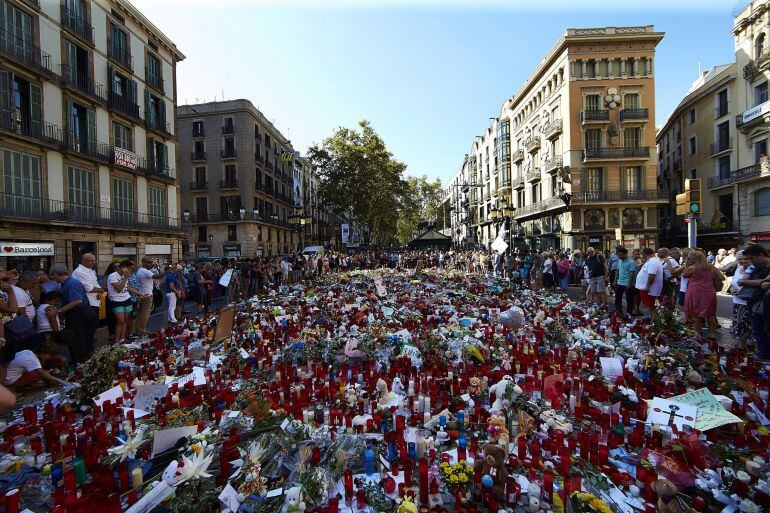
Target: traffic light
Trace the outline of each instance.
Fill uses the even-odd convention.
[[[700,179],[685,179],[685,192],[676,196],[677,210],[676,208],[677,215],[700,215],[701,211],[701,186]]]

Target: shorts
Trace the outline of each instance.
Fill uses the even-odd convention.
[[[133,309],[133,302],[129,299],[121,302],[113,302],[113,313],[130,313]]]
[[[654,296],[650,295],[648,291],[644,290],[639,290],[640,294],[641,302],[644,306],[650,309],[655,309],[655,303],[659,296]]]
[[[590,278],[588,286],[588,293],[606,293],[606,282],[604,276],[600,276],[598,277],[594,277]]]

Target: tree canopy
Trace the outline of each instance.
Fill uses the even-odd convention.
[[[372,243],[383,244],[397,242],[406,243],[413,237],[420,222],[435,220],[441,199],[441,183],[438,179],[431,183],[425,176],[417,178],[405,175],[406,165],[396,160],[368,121],[364,120],[359,122],[357,129],[340,127],[320,145],[315,145],[308,150],[308,158],[317,169],[319,180],[319,195],[322,201],[338,213],[349,212],[353,218],[369,227]]]

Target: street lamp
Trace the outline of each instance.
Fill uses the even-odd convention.
[[[245,212],[246,212],[245,208],[242,207],[239,209],[240,219],[243,220],[245,219]]]
[[[189,223],[190,221],[191,215],[190,211],[186,209],[183,213],[183,219],[185,223]]]
[[[253,212],[254,220],[258,220],[259,218],[259,209],[255,208],[254,207]]]

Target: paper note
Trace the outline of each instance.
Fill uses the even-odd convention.
[[[277,488],[266,492],[268,493],[264,496],[267,498],[275,497],[279,496],[283,494],[283,488]]]
[[[153,457],[169,449],[173,448],[180,439],[197,433],[198,429],[197,425],[185,426],[155,431],[153,442]]]
[[[755,403],[750,403],[749,406],[752,410],[757,416],[757,421],[764,426],[766,426],[770,425],[770,421],[762,412],[756,405]]]
[[[222,491],[218,497],[219,499],[224,505],[226,507],[233,512],[237,512],[240,506],[241,502],[241,498],[237,491],[228,483]]]
[[[206,385],[205,368],[195,366],[197,367],[193,367],[193,372],[192,372],[194,384],[196,386]]]
[[[229,286],[233,273],[233,269],[229,269],[231,270],[226,271],[220,279],[219,284],[225,287]]]
[[[686,425],[694,427],[697,416],[698,410],[696,406],[675,402],[671,400],[655,397],[652,401],[649,411],[649,414],[646,422],[649,424],[655,424],[669,426],[675,425],[680,431]]]
[[[724,409],[720,401],[706,388],[701,389],[689,392],[670,398],[670,400],[679,403],[693,406],[697,408],[697,414],[694,428],[699,430],[704,431],[728,424],[742,422],[740,418]]]
[[[600,357],[600,361],[602,370],[602,375],[608,377],[623,377],[623,360],[618,357]]]
[[[118,385],[100,394],[93,398],[94,403],[98,406],[101,407],[104,402],[109,401],[114,403],[116,399],[123,396],[123,389]]]
[[[154,383],[152,384],[143,385],[136,388],[136,395],[134,399],[134,408],[149,411],[155,399],[159,400],[167,395],[168,390],[168,386],[162,383]]]

